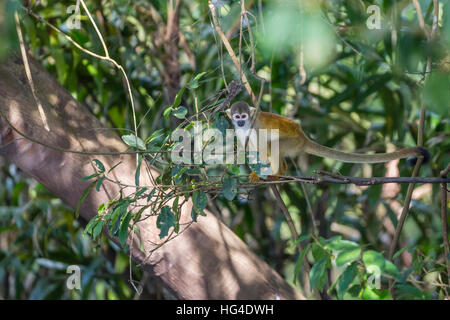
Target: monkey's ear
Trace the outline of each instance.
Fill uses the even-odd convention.
[[[232,117],[231,112],[231,108],[230,108],[226,110],[225,111],[227,115],[231,120]]]
[[[250,117],[251,116],[253,116],[256,110],[256,108],[251,106],[249,106]]]

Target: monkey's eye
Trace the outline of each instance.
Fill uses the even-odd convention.
[[[242,114],[241,117],[242,121],[243,120],[247,119],[247,114]]]
[[[242,117],[240,115],[236,114],[232,117],[236,120],[238,120]]]

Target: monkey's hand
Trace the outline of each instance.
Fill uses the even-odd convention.
[[[264,179],[258,176],[255,172],[251,172],[250,176],[249,177],[249,182],[254,183],[256,183],[262,181],[278,181],[279,179],[279,177],[277,176],[267,176],[267,179]]]
[[[250,176],[249,177],[249,182],[252,183],[256,183],[262,181],[263,179],[258,176],[255,172],[251,172]]]

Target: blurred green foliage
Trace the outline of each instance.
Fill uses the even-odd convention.
[[[423,104],[427,111],[424,141],[432,156],[430,163],[421,170],[422,176],[437,176],[450,160],[450,2],[440,1],[440,24],[437,38],[430,44],[420,28],[412,1],[352,0],[303,1],[301,8],[298,1],[248,1],[249,19],[256,41],[254,50],[257,74],[266,79],[261,108],[301,120],[304,131],[321,144],[340,149],[384,152],[388,142],[398,147],[414,146],[417,139],[419,110]],[[405,299],[427,299],[449,297],[441,228],[439,185],[419,186],[421,192],[416,195],[400,239],[401,246],[408,249],[399,252],[394,265],[385,259],[397,220],[397,209],[403,202],[406,192],[405,184],[393,191],[381,186],[362,188],[339,185],[306,185],[307,197],[299,184],[283,185],[282,197],[292,215],[307,250],[296,252],[285,220],[268,189],[256,189],[247,197],[237,196],[237,179],[227,175],[224,181],[224,194],[216,198],[214,212],[263,259],[298,288],[313,287],[339,299],[388,299],[387,279],[396,279],[395,297]],[[112,1],[98,0],[86,2],[105,40],[112,58],[124,67],[130,79],[139,125],[139,142],[130,133],[134,125],[129,100],[120,72],[112,66],[77,49],[61,35],[20,8],[22,27],[32,53],[76,99],[84,103],[112,130],[116,130],[133,147],[159,148],[176,121],[196,114],[195,104],[200,109],[213,106],[225,83],[240,77],[211,26],[207,1],[182,2],[180,12],[180,32],[186,44],[179,46],[180,88],[187,88],[180,98],[169,97],[166,89],[167,55],[162,43],[168,13],[166,1]],[[105,238],[94,240],[83,236],[83,227],[70,209],[14,166],[3,162],[0,173],[0,298],[57,299],[132,299],[136,294],[129,282],[128,258],[119,248]],[[75,1],[41,0],[31,11],[59,28],[88,50],[103,54],[102,46],[85,13],[81,11],[81,29],[69,29],[67,8]],[[252,51],[247,25],[243,26],[243,42],[239,36],[240,2],[234,1],[216,1],[221,26],[226,31],[235,29],[229,40],[237,55],[241,43],[242,61],[253,90],[258,93],[260,81],[249,73]],[[385,165],[352,165],[314,157],[302,158],[295,167],[290,164],[290,173],[309,175],[319,169],[357,176],[385,176]],[[12,15],[16,2],[7,1],[0,5],[0,59],[18,45]],[[81,291],[66,289],[67,265],[81,265],[83,283]],[[381,29],[368,30],[366,7],[376,4],[381,10]],[[162,293],[157,283],[143,279],[145,289],[141,298],[160,298]],[[433,20],[433,1],[419,0],[429,31]],[[204,194],[195,194],[194,221],[206,206]],[[300,46],[303,45],[307,78],[305,84],[300,85]],[[374,268],[380,272],[381,288],[376,290],[368,284]],[[319,237],[310,237],[313,227],[308,210],[312,210],[319,227]],[[312,264],[308,284],[302,279],[304,258]],[[166,207],[159,223],[175,222],[171,208]],[[180,168],[166,172],[160,179],[177,179],[181,176]],[[400,176],[409,176],[412,170],[401,160],[398,166]],[[141,270],[132,266],[134,279],[142,280]],[[424,74],[429,56],[432,62],[431,75]],[[216,118],[218,128],[226,128],[222,118]],[[240,173],[239,168],[229,167],[230,174]],[[251,101],[243,91],[237,98]]]

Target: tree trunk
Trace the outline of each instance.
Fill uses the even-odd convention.
[[[65,152],[61,149],[95,152],[125,151],[127,147],[111,130],[98,130],[104,126],[83,105],[78,102],[50,75],[34,60],[30,59],[31,71],[38,96],[43,106],[50,130],[46,130],[31,91],[21,58],[14,56],[0,64],[0,152],[8,160],[33,177],[74,209],[90,181],[81,181],[82,177],[94,173],[91,159],[99,159],[108,169],[121,161],[120,165],[111,173],[111,178],[133,186],[136,167],[136,157],[132,155],[108,156],[100,155],[96,156]],[[288,284],[267,264],[261,260],[230,230],[210,213],[200,218],[178,236],[161,246],[150,255],[141,252],[136,238],[130,246],[130,252],[134,260],[143,266],[144,270],[159,278],[165,287],[180,299],[303,299],[302,295]],[[118,195],[119,189],[117,184],[105,181],[99,192],[93,190],[81,205],[80,216],[88,222],[96,214],[98,206]],[[161,242],[156,224],[156,212],[138,224],[145,252],[149,253]],[[156,177],[159,173],[154,169],[146,170],[142,164],[140,185],[152,185],[150,174]],[[190,200],[182,207],[181,222],[189,222],[192,204]],[[56,149],[37,143],[37,140],[56,147]],[[128,188],[124,192],[132,193],[135,188]],[[10,124],[17,130],[11,129]]]

